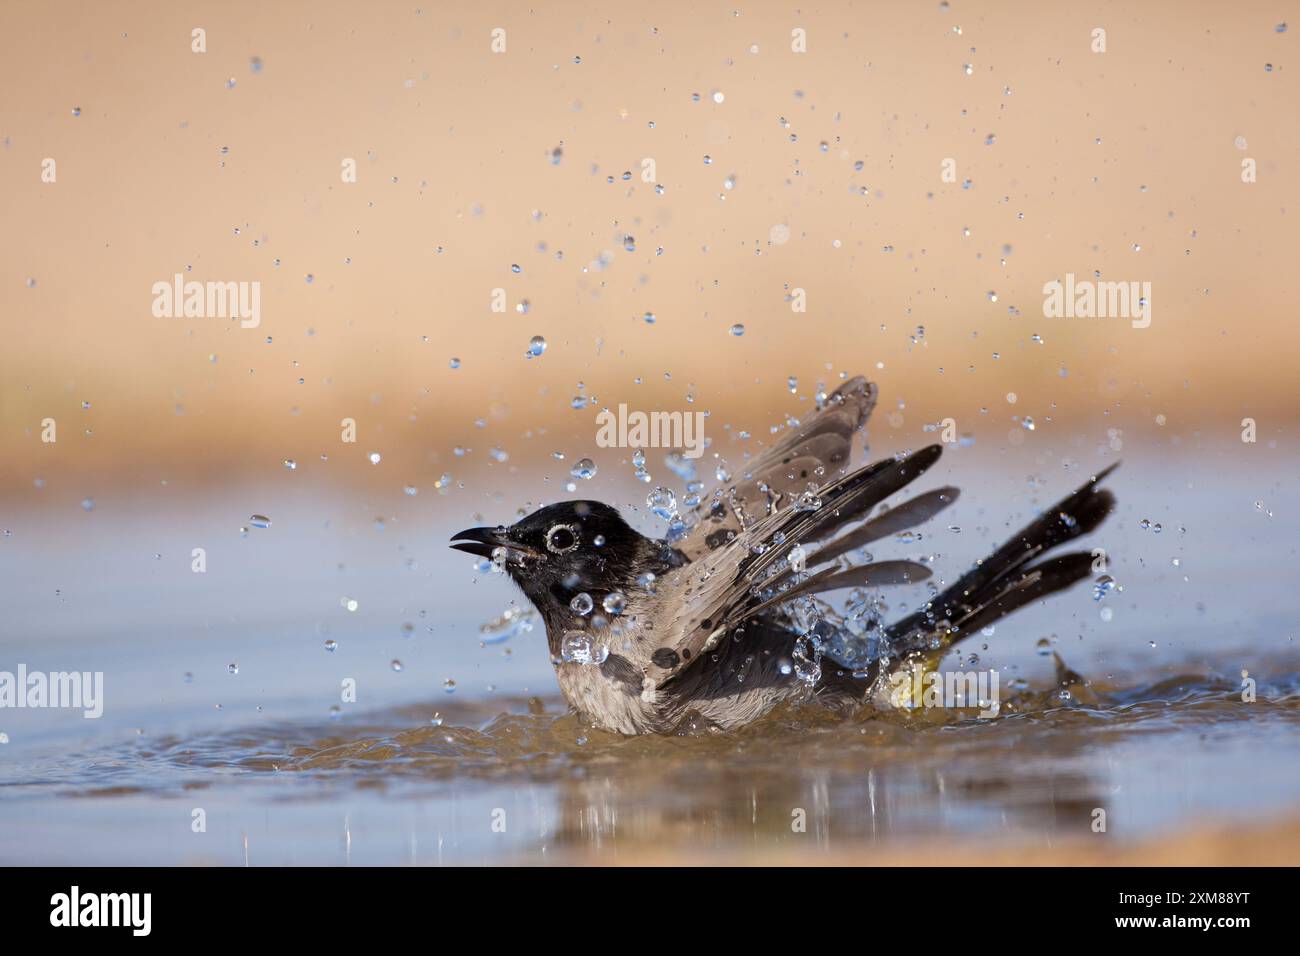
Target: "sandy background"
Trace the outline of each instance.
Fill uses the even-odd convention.
[[[1109,427],[1159,442],[1173,435],[1236,443],[1243,415],[1259,420],[1261,449],[1289,434],[1297,409],[1292,375],[1297,346],[1294,219],[1299,142],[1295,3],[1028,4],[840,3],[805,9],[767,5],[477,4],[54,3],[7,2],[0,36],[0,202],[7,227],[0,238],[0,501],[137,483],[261,481],[291,457],[335,486],[419,484],[548,470],[556,489],[575,458],[594,455],[595,408],[707,409],[715,443],[726,425],[762,436],[841,371],[872,373],[884,394],[877,430],[895,448],[929,439],[923,427],[949,415],[990,449],[1021,441],[1106,445]],[[1107,279],[1153,282],[1153,324],[1042,318],[1043,282],[1097,270]],[[154,319],[150,287],[180,271],[197,280],[261,282],[262,327],[249,330],[221,318]],[[661,195],[638,177],[644,157],[654,158]],[[341,417],[358,420],[358,444],[340,443]],[[42,418],[58,421],[58,444],[40,442]],[[789,289],[805,289],[807,313],[791,312]],[[546,336],[545,356],[524,358],[531,336]],[[1107,30],[1107,53],[1092,53],[1090,30]],[[192,28],[206,29],[207,53],[191,52]],[[1258,182],[1241,182],[1242,159],[1256,159]],[[490,51],[492,28],[506,29],[506,53]],[[790,52],[793,28],[806,30],[807,53]],[[340,181],[343,159],[356,159],[358,182]],[[57,160],[57,182],[41,182],[43,158]],[[941,181],[940,163],[955,159],[958,183]],[[495,288],[506,290],[508,312],[490,311]],[[595,396],[596,407],[572,410],[574,395]]]
[[[1023,846],[1010,841],[997,848],[987,844],[919,841],[906,849],[794,852],[773,852],[722,857],[702,854],[694,859],[677,851],[662,854],[651,850],[618,861],[618,865],[679,866],[683,865],[820,866],[943,866],[976,868],[995,866],[1249,867],[1293,867],[1300,842],[1300,821],[1285,819],[1268,824],[1227,828],[1187,828],[1131,844],[1108,845],[1105,838],[1067,838],[1048,846]],[[570,862],[593,862],[576,855]]]

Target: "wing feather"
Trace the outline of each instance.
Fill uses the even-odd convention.
[[[831,535],[924,472],[941,455],[942,447],[935,444],[905,457],[885,460],[863,467],[820,490],[821,506],[814,511],[785,506],[737,533],[730,541],[666,576],[657,589],[655,620],[666,622],[650,649],[646,676],[659,687],[710,648],[730,624],[762,604],[761,591],[786,574],[777,562],[787,557],[792,546]],[[821,591],[835,575],[814,576],[814,587]]]
[[[747,464],[740,478],[730,486],[719,490],[695,509],[695,527],[674,546],[690,560],[729,543],[743,529],[772,514],[806,490],[809,483],[823,484],[845,471],[851,456],[853,435],[864,426],[876,404],[877,387],[860,376],[846,381],[817,409],[791,425],[782,438]]]
[[[918,495],[871,519],[819,549],[813,558],[816,564],[825,563],[880,539],[903,532],[927,521],[959,498],[959,488],[948,486]]]

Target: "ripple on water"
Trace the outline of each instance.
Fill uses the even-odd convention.
[[[308,807],[339,800],[351,806],[361,794],[378,791],[390,810],[406,798],[471,814],[501,803],[503,791],[536,806],[550,843],[588,852],[594,840],[602,846],[692,845],[704,836],[721,847],[786,840],[794,809],[833,823],[837,849],[916,835],[956,834],[966,838],[1085,833],[1094,808],[1110,808],[1115,827],[1169,825],[1210,807],[1219,815],[1248,815],[1258,806],[1294,804],[1300,797],[1292,756],[1300,719],[1300,670],[1256,665],[1261,678],[1255,703],[1243,703],[1241,672],[1230,668],[1160,677],[1147,683],[1088,683],[1062,666],[1056,683],[1003,692],[1001,715],[987,721],[944,709],[871,711],[843,720],[812,706],[786,708],[734,734],[718,735],[688,724],[677,735],[625,738],[591,729],[554,698],[459,699],[359,715],[339,722],[266,724],[239,731],[184,737],[138,737],[130,744],[13,768],[19,775],[0,782],[0,794],[157,800],[203,790],[205,804],[220,795]],[[539,847],[520,834],[511,851],[526,856]],[[1249,772],[1251,788],[1227,785]]]

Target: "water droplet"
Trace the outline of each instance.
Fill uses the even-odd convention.
[[[730,334],[737,337],[743,336],[745,332],[745,325],[738,323],[730,327]]]
[[[452,357],[449,362],[449,367],[454,370],[455,369],[459,369],[461,366],[461,360],[457,357]]]
[[[569,472],[573,478],[588,479],[594,477],[597,473],[597,467],[593,461],[589,458],[583,458],[576,463]]]
[[[602,603],[604,610],[611,615],[617,615],[622,613],[626,606],[626,598],[621,592],[615,591],[607,594]]]
[[[581,592],[571,600],[570,606],[573,611],[581,616],[585,616],[590,613],[594,606],[593,600],[589,594],[585,592]]]
[[[530,340],[528,352],[530,356],[540,356],[547,350],[547,341],[542,335],[535,335]]]
[[[792,508],[796,511],[802,512],[815,511],[822,507],[822,499],[813,490],[809,489],[800,494],[792,503]]]
[[[261,514],[253,514],[249,520],[249,524],[253,527],[261,529],[265,529],[271,527],[271,519]]]
[[[797,574],[805,573],[807,554],[801,544],[796,543],[790,550],[788,554],[788,560],[791,571]]]
[[[403,670],[403,666],[402,662],[398,659],[393,659],[390,664],[391,668],[394,672],[400,672]]]
[[[663,486],[659,486],[649,493],[646,500],[647,506],[653,514],[665,520],[670,521],[678,515],[678,509],[676,499],[672,490]]]
[[[337,641],[331,639],[324,642],[324,647],[327,652],[333,653],[338,647]]]
[[[1036,644],[1037,653],[1041,656],[1047,656],[1051,654],[1051,643],[1049,639],[1044,637],[1038,640]]]
[[[233,662],[227,665],[227,670],[229,674],[236,675],[239,673],[239,668],[238,664]]]
[[[609,649],[606,645],[595,642],[587,633],[579,631],[569,631],[564,634],[561,645],[561,658],[564,662],[585,665],[600,665],[609,657]]]

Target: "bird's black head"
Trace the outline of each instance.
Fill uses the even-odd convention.
[[[467,529],[453,536],[451,547],[475,555],[490,558],[507,572],[548,621],[569,615],[571,601],[585,591],[598,609],[609,592],[624,592],[636,584],[661,546],[633,530],[612,507],[596,501],[572,501],[545,506],[509,527]]]

